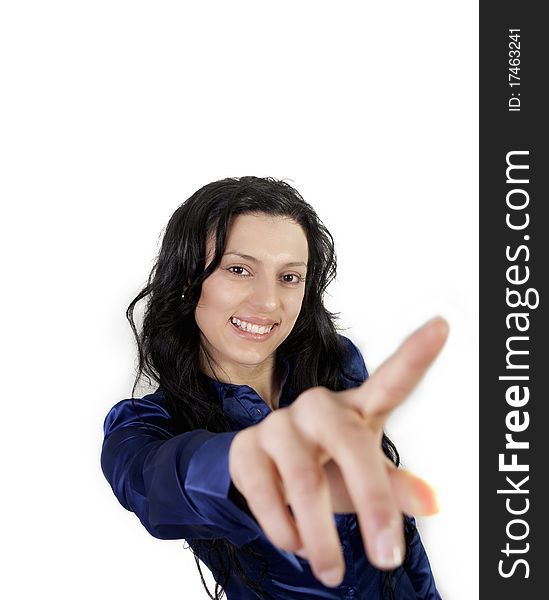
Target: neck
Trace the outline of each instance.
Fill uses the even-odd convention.
[[[207,375],[222,382],[237,385],[247,385],[253,388],[272,410],[278,408],[279,399],[282,377],[282,373],[277,367],[274,354],[266,359],[263,363],[256,365],[236,364],[224,365],[209,361],[201,348],[200,355],[201,370]]]

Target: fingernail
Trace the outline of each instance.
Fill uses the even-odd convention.
[[[327,570],[320,573],[319,576],[320,579],[323,584],[328,587],[334,587],[340,584],[342,577],[341,571],[338,567],[333,569]]]
[[[377,562],[380,568],[391,569],[395,568],[401,565],[402,561],[402,552],[400,542],[400,535],[395,529],[390,527],[381,531],[376,538],[376,554]]]

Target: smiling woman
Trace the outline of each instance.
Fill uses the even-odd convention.
[[[405,399],[440,351],[447,336],[447,324],[436,318],[411,335],[370,378],[359,350],[350,340],[337,333],[333,315],[324,307],[323,294],[337,272],[333,239],[309,204],[287,183],[269,178],[243,177],[216,181],[201,188],[175,211],[166,228],[161,249],[146,286],[129,305],[126,314],[138,342],[139,366],[131,397],[117,403],[106,416],[101,460],[103,471],[121,505],[134,512],[151,535],[164,539],[187,539],[200,571],[200,560],[213,572],[216,600],[225,592],[229,600],[268,599],[359,598],[440,599],[412,514],[427,515],[436,511],[435,495],[426,483],[400,468],[397,450],[382,430],[387,415]],[[159,383],[156,391],[141,398],[132,397],[142,374]],[[134,306],[142,299],[148,300],[140,333],[133,320]]]
[[[238,215],[230,227],[227,239],[227,250],[222,257],[220,267],[202,284],[202,291],[195,312],[195,319],[201,334],[201,366],[204,372],[213,377],[222,377],[233,384],[249,384],[270,407],[277,405],[281,382],[274,378],[276,350],[292,331],[301,309],[305,288],[305,278],[308,254],[307,238],[301,226],[286,217],[278,217],[261,214]],[[214,240],[210,239],[207,244],[207,264],[213,259]]]

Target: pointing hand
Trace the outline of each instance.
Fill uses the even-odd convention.
[[[395,468],[380,449],[384,423],[391,412],[407,398],[441,350],[448,336],[448,324],[441,318],[435,318],[411,334],[389,358],[359,387],[336,393],[320,386],[305,391],[288,407],[276,410],[258,424],[240,431],[233,440],[229,454],[229,467],[233,483],[244,497],[266,536],[279,548],[306,555],[317,577],[327,585],[338,585],[344,574],[344,563],[333,512],[356,512],[370,563],[381,569],[393,569],[401,564],[404,554],[402,513],[421,515],[437,512],[435,493],[424,481],[404,470]]]

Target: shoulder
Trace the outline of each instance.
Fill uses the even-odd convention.
[[[340,334],[338,335],[342,349],[342,359],[341,364],[343,382],[346,387],[355,387],[361,384],[367,379],[368,373],[362,353],[356,345],[348,338]]]
[[[113,430],[130,425],[143,425],[161,430],[165,433],[169,434],[171,417],[165,406],[165,394],[159,387],[154,393],[148,394],[140,398],[127,398],[119,401],[111,408],[105,418],[103,427],[105,436],[112,432]]]

